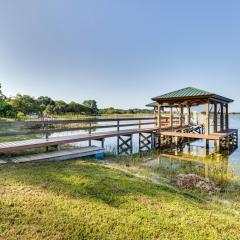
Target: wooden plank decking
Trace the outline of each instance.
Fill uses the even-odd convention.
[[[172,131],[161,131],[161,135],[165,136],[180,137],[196,139],[200,139],[215,140],[220,140],[220,139],[228,136],[232,134],[238,130],[235,129],[230,129],[226,132],[221,132],[210,134],[201,134],[191,133],[187,133]]]

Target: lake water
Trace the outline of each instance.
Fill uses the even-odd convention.
[[[185,146],[182,151],[176,151],[176,149],[170,149],[155,153],[153,156],[151,153],[151,158],[147,157],[141,162],[136,163],[142,167],[151,169],[154,171],[165,171],[172,174],[179,173],[195,173],[199,175],[216,179],[221,181],[232,180],[240,180],[240,148],[235,150],[232,154],[226,156],[219,154],[214,154],[214,146],[210,143],[209,155],[206,157],[205,140],[200,140],[191,143],[190,146]],[[116,152],[117,138],[115,137],[113,138],[109,138],[105,140],[105,147],[107,151],[112,152]],[[240,113],[235,115],[231,115],[229,120],[230,124],[230,128],[240,129]],[[86,131],[76,131],[72,132],[57,133],[52,135],[51,137],[58,136],[86,133]],[[139,148],[138,143],[138,135],[133,135],[133,152],[137,153]],[[94,132],[111,131],[116,130],[116,128],[108,128],[106,129],[98,129]],[[87,146],[89,142],[81,142],[74,145],[81,146]],[[92,141],[92,145],[101,146],[101,143],[98,141]],[[131,129],[134,127],[125,127],[121,129]],[[151,125],[147,125],[143,127],[151,127]],[[109,126],[110,125],[115,123],[109,122]],[[129,122],[124,122],[125,125]]]

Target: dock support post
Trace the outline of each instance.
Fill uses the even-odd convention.
[[[191,152],[190,143],[189,141],[186,145],[187,149],[187,153],[189,156]]]
[[[104,147],[105,139],[102,139],[101,142],[101,146],[104,150]]]
[[[210,140],[206,139],[206,156],[209,155],[209,141]]]
[[[130,153],[132,156],[133,150],[133,135],[130,135],[130,140],[131,138],[130,143]]]
[[[151,147],[152,149],[155,148],[155,135],[153,131],[151,134]]]
[[[159,132],[155,132],[153,133],[154,141],[153,139],[154,148],[160,148],[161,144],[161,136]]]
[[[90,121],[89,126],[89,135],[91,135],[91,130],[92,126]],[[92,144],[92,142],[93,141],[89,140],[89,146],[93,145]]]
[[[179,127],[182,127],[182,122],[183,110],[183,106],[180,104],[178,105],[179,109],[179,116],[180,114],[179,121]]]
[[[210,127],[209,114],[209,102],[207,102],[206,105],[206,113],[205,128],[205,134],[208,135],[209,135],[210,131]]]
[[[173,108],[171,104],[170,106],[170,127],[172,130],[173,126]]]
[[[186,125],[189,126],[190,126],[190,121],[191,113],[190,104],[188,103],[186,104],[187,114],[187,120]]]
[[[224,106],[222,102],[221,104],[220,107],[221,105],[220,118],[220,131],[223,132],[224,130]]]
[[[158,108],[154,107],[154,117],[157,118],[157,109]],[[157,123],[156,124],[157,126]]]
[[[220,151],[220,140],[214,140],[214,149],[215,153],[219,153]]]
[[[47,141],[49,138],[48,126],[49,125],[44,123],[43,126],[43,130],[46,131],[46,134],[45,137]],[[46,151],[47,152],[48,152],[49,148],[47,145],[45,149]]]
[[[214,128],[214,132],[215,134],[218,130],[218,118],[217,107],[217,103],[214,103],[214,117],[213,122]]]
[[[161,105],[158,103],[157,117],[157,125],[160,131],[161,129]]]
[[[225,130],[228,131],[229,129],[229,117],[228,108],[228,104],[226,104],[225,107],[225,112],[226,110],[225,115]]]

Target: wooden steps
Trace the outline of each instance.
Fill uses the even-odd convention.
[[[76,149],[67,150],[63,150],[45,153],[36,154],[27,156],[14,157],[9,159],[9,161],[16,163],[36,162],[46,161],[61,160],[66,160],[78,158],[88,156],[95,155],[99,153],[103,153],[104,151],[104,149],[99,147],[93,146],[89,146],[91,147],[84,147]]]

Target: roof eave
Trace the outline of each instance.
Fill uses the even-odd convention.
[[[219,100],[226,103],[230,103],[234,102],[234,100],[229,98],[228,98],[218,95],[217,96],[216,94],[211,97],[214,99]]]

